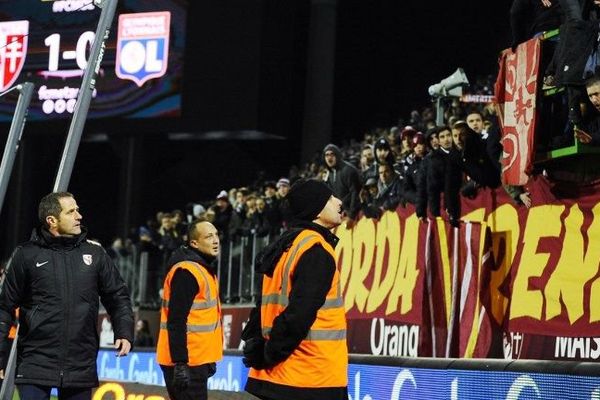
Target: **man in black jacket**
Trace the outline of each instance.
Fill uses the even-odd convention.
[[[221,306],[219,300],[216,263],[220,248],[219,235],[214,225],[207,221],[198,220],[190,224],[188,231],[188,242],[173,253],[169,261],[170,269],[165,279],[163,290],[163,304],[161,312],[161,324],[157,346],[157,361],[161,366],[170,398],[174,400],[206,400],[208,396],[207,391],[207,379],[216,372],[216,362],[222,358],[223,336],[221,325]]]
[[[438,137],[440,148],[429,153],[421,163],[421,169],[417,186],[416,214],[423,222],[427,217],[427,208],[429,207],[431,214],[435,217],[441,216],[441,194],[444,193],[444,203],[451,225],[458,226],[460,218],[460,205],[459,192],[462,181],[462,172],[458,160],[458,152],[453,146],[451,129],[445,125],[439,128]]]
[[[300,179],[292,186],[288,198],[290,221],[290,228],[258,255],[256,262],[257,272],[264,274],[262,286],[263,295],[251,314],[241,338],[245,341],[243,363],[251,368],[246,390],[261,399],[274,400],[300,399],[309,400],[348,400],[347,385],[347,365],[346,323],[338,271],[333,248],[339,239],[329,230],[341,224],[342,218],[341,202],[324,183],[314,180]],[[287,280],[279,288],[281,296],[275,305],[270,285],[279,279]],[[273,307],[279,309],[278,303],[282,307],[273,320]]]
[[[91,390],[98,385],[96,364],[99,342],[97,327],[99,297],[109,314],[114,330],[117,356],[128,355],[134,335],[134,321],[128,289],[111,259],[99,244],[85,239],[87,232],[81,224],[82,217],[76,202],[69,192],[47,194],[40,202],[38,212],[40,227],[34,230],[29,241],[17,247],[10,260],[0,294],[0,358],[7,358],[6,338],[16,310],[19,307],[19,328],[16,382],[22,400],[49,400],[51,388],[58,388],[59,399],[86,400],[91,398]]]

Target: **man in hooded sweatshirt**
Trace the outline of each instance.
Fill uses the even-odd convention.
[[[334,144],[328,144],[323,151],[324,159],[328,170],[328,174],[326,182],[337,198],[341,199],[346,217],[347,227],[351,228],[357,216],[360,206],[359,194],[361,187],[361,175],[357,168],[343,159],[343,155],[340,149]]]
[[[339,272],[336,264],[334,247],[339,239],[329,231],[342,222],[342,202],[334,196],[330,188],[321,181],[300,179],[292,186],[287,198],[290,217],[290,228],[256,257],[256,269],[263,274],[262,294],[242,334],[242,338],[245,342],[243,363],[251,368],[245,390],[264,400],[302,399],[307,400],[344,400],[348,398],[347,383],[348,353],[346,339],[346,321]]]
[[[216,372],[216,362],[222,358],[223,341],[221,321],[221,311],[215,262],[219,253],[220,244],[218,232],[214,225],[206,221],[194,221],[188,228],[188,242],[173,253],[169,262],[171,266],[164,283],[159,336],[157,346],[157,361],[162,370],[170,398],[174,400],[207,400],[207,379]]]

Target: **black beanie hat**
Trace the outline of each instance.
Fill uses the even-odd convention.
[[[288,202],[290,214],[293,219],[305,221],[313,221],[323,209],[331,196],[334,195],[332,191],[324,182],[312,179],[300,179],[292,185],[286,198]]]

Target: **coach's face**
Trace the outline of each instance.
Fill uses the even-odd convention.
[[[74,198],[72,197],[63,197],[58,200],[61,206],[61,211],[58,218],[49,215],[49,231],[58,236],[73,236],[81,234],[81,224],[82,216],[79,212],[79,208]]]

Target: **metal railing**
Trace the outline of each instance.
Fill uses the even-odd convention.
[[[238,235],[221,242],[221,250],[217,263],[217,274],[220,285],[220,293],[221,301],[225,303],[246,303],[254,301],[260,289],[259,276],[255,271],[255,256],[270,243],[273,237],[259,235],[253,230],[246,234]],[[150,252],[141,250],[137,247],[133,247],[126,255],[119,254],[113,255],[113,259],[117,265],[129,289],[134,305],[150,308],[159,308],[163,281],[169,267],[165,262],[165,256],[163,252]]]

